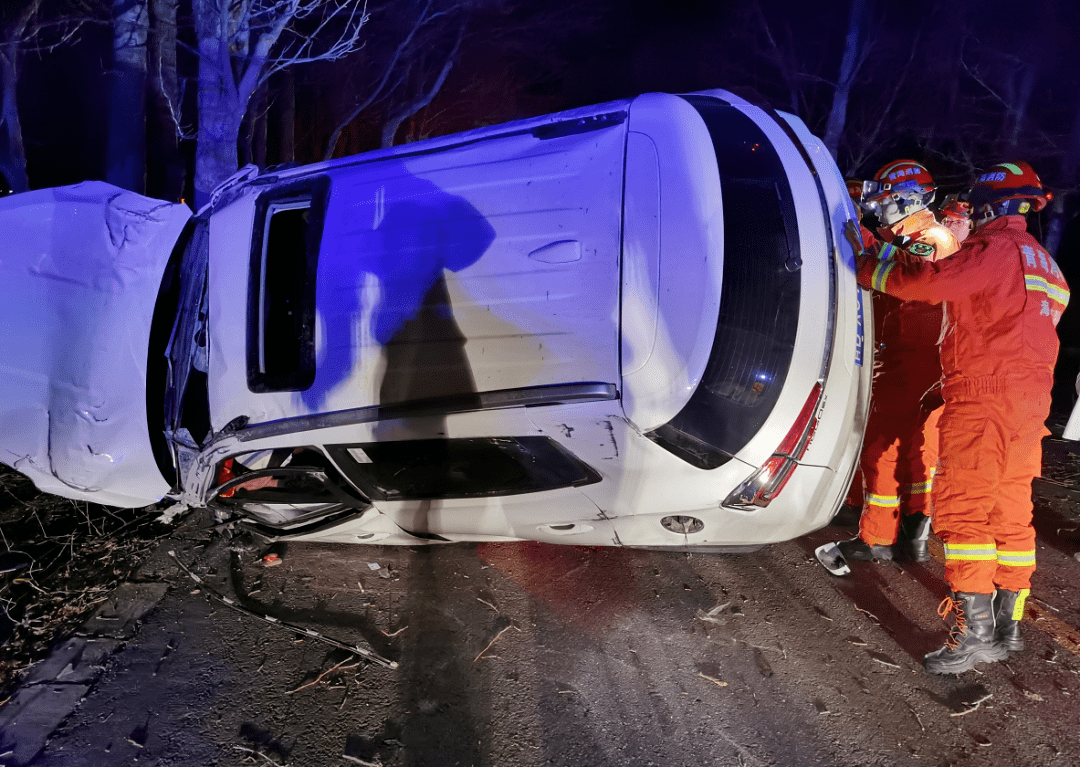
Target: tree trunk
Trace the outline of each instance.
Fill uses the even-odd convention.
[[[247,118],[244,122],[246,129],[241,136],[239,148],[240,156],[240,165],[254,164],[259,167],[266,167],[267,112],[268,98],[266,85],[260,87],[252,99]]]
[[[237,104],[234,90],[224,78],[221,71],[208,56],[201,56],[199,66],[198,100],[199,126],[195,167],[195,204],[197,209],[207,203],[214,188],[238,169],[238,138],[244,110]],[[225,72],[227,78],[231,73]]]
[[[296,116],[295,79],[291,70],[285,70],[282,74],[280,105],[279,163],[290,163],[295,161],[295,124]]]
[[[1080,101],[1077,108],[1061,168],[1061,185],[1065,188],[1074,187],[1077,182],[1077,173],[1080,169]],[[1066,221],[1067,208],[1066,201],[1067,193],[1062,192],[1051,202],[1051,211],[1044,245],[1048,252],[1056,259],[1063,238]]]
[[[838,80],[823,140],[828,152],[836,159],[841,138],[846,125],[848,101],[859,68],[861,51],[863,47],[868,13],[871,0],[852,0],[844,49],[840,67]]]
[[[28,191],[29,187],[26,165],[26,158],[16,97],[18,78],[16,62],[17,50],[17,43],[7,43],[0,52],[0,121],[3,127],[3,132],[0,136],[0,170],[13,193]]]
[[[1027,113],[1033,93],[1036,77],[1036,70],[1034,66],[1028,65],[1018,72],[1014,103],[1010,105],[1009,113],[1008,138],[1008,150],[1015,150],[1020,148],[1021,135],[1027,120]]]
[[[382,135],[382,148],[393,146],[393,141],[403,121],[415,114],[429,104],[442,87],[453,65],[464,36],[464,27],[460,27],[456,41],[435,81],[426,93],[421,94],[411,102],[403,106],[389,117],[384,125]]]
[[[106,180],[115,185],[139,193],[144,193],[146,181],[145,139],[146,127],[145,94],[147,71],[147,42],[149,18],[146,0],[113,0],[113,67],[109,109],[109,124],[106,157]]]
[[[1056,259],[1064,233],[1066,218],[1066,195],[1058,195],[1050,203],[1049,221],[1047,227],[1044,246],[1049,254]]]
[[[151,23],[148,41],[149,79],[147,170],[147,194],[152,197],[178,202],[183,194],[185,175],[185,164],[179,148],[181,97],[177,67],[177,39],[176,0],[151,0]]]

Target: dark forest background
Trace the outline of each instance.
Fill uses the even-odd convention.
[[[17,191],[101,179],[156,197],[202,204],[214,186],[244,164],[306,163],[651,91],[681,92],[720,87],[798,115],[826,143],[846,176],[867,177],[888,160],[909,156],[926,164],[945,191],[961,188],[977,170],[1000,160],[1031,161],[1055,199],[1029,226],[1058,259],[1072,285],[1080,285],[1080,5],[1072,0],[895,3],[884,0],[663,0],[406,0],[1,0],[0,19],[0,186]],[[1080,308],[1076,299],[1059,326],[1063,342],[1056,406],[1072,406],[1071,382],[1080,366]]]

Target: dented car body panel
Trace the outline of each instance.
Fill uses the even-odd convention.
[[[30,192],[0,199],[0,228],[5,238],[0,264],[0,460],[32,478],[41,490],[68,497],[117,506],[142,506],[160,499],[171,488],[155,462],[147,423],[146,390],[147,357],[154,304],[170,254],[192,212],[187,207],[153,200],[96,181],[74,186]]]
[[[653,94],[313,165],[261,173],[247,168],[224,184],[170,249],[179,254],[175,281],[161,429],[169,448],[154,478],[173,477],[164,493],[189,505],[206,505],[271,539],[393,544],[518,540],[702,550],[748,547],[793,538],[827,523],[841,503],[856,464],[870,397],[861,291],[841,231],[854,212],[836,167],[800,122],[720,91],[684,95]]]

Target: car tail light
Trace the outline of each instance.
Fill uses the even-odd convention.
[[[818,411],[822,393],[822,383],[817,381],[791,429],[769,459],[757,471],[726,498],[722,505],[738,507],[765,507],[781,492],[812,441],[818,422]]]

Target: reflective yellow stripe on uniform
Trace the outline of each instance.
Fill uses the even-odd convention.
[[[1036,565],[1035,554],[1035,550],[1023,551],[1010,551],[998,550],[997,555],[998,564],[1005,566],[1020,567],[1032,567]]]
[[[932,492],[933,478],[931,478],[924,482],[910,485],[905,488],[905,491],[910,495],[926,494]]]
[[[1030,589],[1025,588],[1020,590],[1017,597],[1011,617],[1011,620],[1018,621],[1022,620],[1026,600],[1030,593]]]
[[[953,544],[945,543],[945,560],[988,561],[996,560],[998,556],[996,545],[992,543],[986,544]]]
[[[900,498],[896,496],[879,495],[870,493],[865,493],[865,503],[889,508],[899,507],[900,503]]]
[[[885,285],[889,275],[896,265],[896,261],[892,260],[883,260],[875,268],[871,276],[871,284],[873,288],[881,292],[885,292]]]
[[[1070,297],[1070,291],[1048,281],[1044,278],[1036,275],[1025,275],[1025,286],[1027,290],[1046,294],[1050,299],[1059,303],[1064,307],[1068,304]]]

